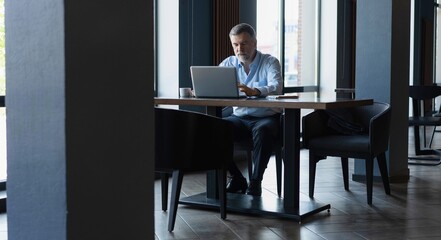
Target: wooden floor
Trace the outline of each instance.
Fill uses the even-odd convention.
[[[315,200],[331,204],[330,213],[324,212],[308,217],[302,223],[280,218],[229,213],[226,220],[221,220],[219,212],[197,209],[181,205],[179,206],[175,230],[171,233],[167,231],[167,213],[161,210],[159,181],[155,182],[155,239],[186,239],[190,240],[203,239],[215,240],[220,239],[268,240],[285,239],[304,239],[308,240],[323,239],[353,240],[360,239],[383,239],[387,240],[420,239],[441,239],[441,166],[419,166],[409,165],[410,179],[407,183],[391,184],[392,196],[385,195],[382,185],[378,183],[374,184],[372,207],[366,204],[366,194],[365,183],[350,181],[350,191],[344,191],[341,173],[340,163],[339,159],[330,159],[319,162],[316,183]],[[181,196],[191,195],[205,191],[205,174],[185,175]],[[276,189],[275,164],[272,158],[265,174],[263,184],[263,193],[265,197],[275,195]],[[301,150],[301,194],[307,198],[308,180],[307,150]],[[7,219],[6,214],[0,214],[0,240],[7,240]],[[441,146],[441,133],[437,133],[435,143]],[[353,160],[350,160],[350,171],[353,171]],[[413,146],[409,143],[409,152],[413,152]]]
[[[318,201],[331,204],[330,212],[322,212],[309,217],[300,223],[292,220],[273,217],[228,213],[226,220],[222,220],[219,213],[215,211],[203,210],[181,205],[179,206],[175,229],[172,233],[167,231],[167,213],[161,210],[160,181],[155,182],[155,239],[241,239],[248,240],[305,239],[309,240],[322,239],[383,239],[387,240],[418,239],[441,239],[441,166],[421,166],[409,165],[410,179],[407,183],[395,183],[391,184],[392,195],[385,195],[382,183],[375,183],[373,193],[373,205],[369,206],[366,202],[366,189],[364,183],[350,181],[350,191],[344,191],[339,158],[330,158],[319,163],[317,172],[315,198]],[[185,175],[181,197],[203,192],[205,188],[205,174]],[[272,158],[264,175],[263,188],[263,193],[265,197],[272,195],[276,198],[275,164]],[[308,150],[301,150],[301,194],[306,198],[308,191]],[[441,133],[437,133],[436,144],[441,143]],[[352,175],[354,160],[350,160],[350,174]],[[239,161],[242,165],[244,173],[247,172],[239,154]],[[413,152],[413,145],[409,143],[409,153]]]

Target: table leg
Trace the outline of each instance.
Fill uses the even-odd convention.
[[[284,124],[283,129],[284,127],[284,163],[285,173],[291,173],[289,174],[284,174],[284,206],[285,210],[290,211],[294,211],[292,212],[299,215],[299,212],[300,172],[300,109],[285,109]]]
[[[207,191],[207,196],[208,198],[219,199],[218,190],[218,181],[217,172],[214,170],[207,172],[207,179],[206,177],[207,185],[206,187]],[[220,107],[206,107],[206,114],[209,115],[213,116],[222,117],[222,108]],[[208,156],[207,157],[207,161],[209,161]]]

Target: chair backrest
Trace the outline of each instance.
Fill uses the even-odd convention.
[[[155,108],[155,170],[179,169],[187,171],[194,171],[215,169],[219,169],[229,161],[232,161],[233,155],[233,132],[231,123],[216,117],[189,111],[171,109]]]
[[[387,150],[389,146],[390,127],[391,115],[391,108],[390,104],[386,103],[379,102],[375,102],[371,105],[369,105],[352,108],[353,114],[357,119],[358,122],[369,129],[369,134],[371,147],[371,151],[378,153],[383,152]]]
[[[409,97],[412,98],[412,102],[413,116],[423,116],[427,111],[431,116],[431,110],[421,111],[421,108],[423,105],[422,101],[431,100],[432,100],[441,95],[441,86],[433,85],[427,85],[423,86],[419,85],[421,86],[409,86]]]
[[[364,131],[358,134],[364,135],[369,134],[370,152],[375,154],[386,151],[388,149],[390,129],[391,108],[388,103],[375,102],[371,105],[361,106],[350,108],[342,109],[341,113],[346,113],[351,116],[353,122],[362,126]],[[345,135],[345,134],[334,130],[329,126],[328,122],[330,118],[327,112],[322,110],[317,110],[303,117],[303,140],[306,148],[309,148],[309,141],[314,138],[332,135]]]
[[[427,100],[435,98],[441,95],[441,86],[433,85],[427,85],[421,86],[423,85],[415,86],[409,86],[409,97],[413,99],[420,100]]]
[[[361,124],[368,130],[371,123],[371,122],[380,116],[385,114],[390,115],[390,105],[386,103],[379,102],[375,102],[371,105],[368,105],[356,107],[350,109],[351,112],[354,117],[355,121]]]

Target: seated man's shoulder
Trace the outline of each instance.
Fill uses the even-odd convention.
[[[276,57],[270,54],[262,54],[262,59],[269,63],[278,63],[279,61]]]
[[[222,61],[220,65],[223,66],[236,66],[240,63],[239,62],[236,56],[232,55],[233,56],[230,56],[226,58]]]

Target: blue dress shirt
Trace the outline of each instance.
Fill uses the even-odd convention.
[[[256,55],[253,61],[250,65],[250,70],[249,74],[246,73],[243,66],[236,56],[230,56],[220,63],[219,66],[234,66],[237,70],[238,80],[249,87],[258,89],[260,92],[262,97],[269,95],[278,95],[282,94],[283,81],[281,73],[281,66],[278,59],[268,54],[264,54],[256,50]],[[233,107],[233,114],[240,117],[247,115],[257,117],[263,117],[273,115],[277,113],[281,113],[283,109],[277,108],[262,108],[240,107]]]

